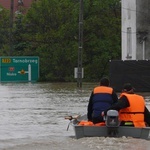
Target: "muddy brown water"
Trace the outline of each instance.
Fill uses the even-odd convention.
[[[140,150],[149,150],[150,142],[145,140],[122,137],[123,138],[109,138],[99,137],[76,139],[74,137],[74,132],[71,126],[67,132],[68,120],[63,119],[65,116],[82,114],[86,113],[87,109],[88,100],[92,90],[98,83],[84,83],[82,89],[78,89],[76,83],[1,83],[0,86],[0,150],[26,150],[41,150],[74,150],[78,149],[87,150],[93,149],[94,150],[100,149],[101,150],[114,150],[118,149],[121,150],[125,149]],[[150,93],[141,93],[145,98],[148,109],[150,106]]]

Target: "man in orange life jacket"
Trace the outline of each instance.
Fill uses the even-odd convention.
[[[95,125],[97,123],[104,122],[102,115],[101,117],[101,112],[107,109],[113,104],[117,102],[118,100],[117,94],[115,92],[113,88],[109,87],[109,79],[105,77],[103,78],[102,78],[100,82],[100,86],[95,87],[92,92],[89,100],[87,111],[87,115],[88,121],[92,121]]]
[[[134,89],[130,83],[125,83],[122,92],[118,101],[119,102],[114,105],[113,105],[108,109],[106,111],[102,112],[102,116],[105,115],[106,115],[107,111],[110,110],[110,109],[119,111],[119,118],[121,122],[120,126],[129,126],[140,127],[144,127],[147,125],[145,124],[150,125],[150,115],[149,111],[146,107],[144,98],[140,95],[134,93]]]

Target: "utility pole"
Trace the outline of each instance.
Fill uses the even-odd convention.
[[[14,11],[14,0],[11,0],[10,9],[10,31],[9,36],[10,50],[10,56],[12,56],[13,52],[13,25],[14,13],[13,15]]]
[[[80,0],[80,4],[79,15],[79,41],[78,56],[78,65],[77,80],[77,86],[80,88],[82,88],[82,56],[83,42],[83,0]]]

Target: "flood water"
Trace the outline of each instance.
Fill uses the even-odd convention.
[[[45,140],[50,141],[50,139],[54,141],[60,139],[72,140],[73,145],[76,139],[70,138],[74,136],[74,131],[70,125],[69,131],[66,131],[69,121],[64,119],[65,116],[82,114],[86,113],[87,109],[88,100],[92,90],[96,84],[89,84],[87,83],[83,84],[82,90],[77,88],[77,83],[1,83],[0,86],[0,149],[6,150],[16,146],[23,145],[34,142],[39,141],[41,142]],[[122,144],[129,143],[127,147],[133,149],[132,145],[136,146],[136,141],[143,143],[143,140],[135,139],[131,142],[131,139],[125,139],[119,138],[117,139],[111,139],[111,150],[117,148],[112,146],[114,142]],[[84,143],[92,141],[94,146],[96,141],[103,141],[103,149],[107,150],[109,146],[105,139],[101,139],[83,138],[78,140],[83,144],[84,149]],[[146,103],[150,111],[150,93],[142,93],[146,100]],[[145,149],[141,145],[141,149],[139,145],[135,148],[136,150],[148,150],[146,148],[150,147],[150,146],[145,139],[146,147]],[[102,149],[102,148],[97,147],[101,144],[99,143],[94,149]],[[57,148],[58,150],[62,149],[62,145]],[[52,147],[48,149],[54,150],[57,149]],[[91,148],[92,143],[88,148]],[[106,145],[104,143],[106,142]]]

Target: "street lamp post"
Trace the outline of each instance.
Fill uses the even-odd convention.
[[[79,40],[78,55],[78,65],[77,80],[77,85],[80,89],[82,86],[82,75],[83,77],[82,72],[82,56],[83,42],[83,0],[80,0],[80,4],[79,15]]]

